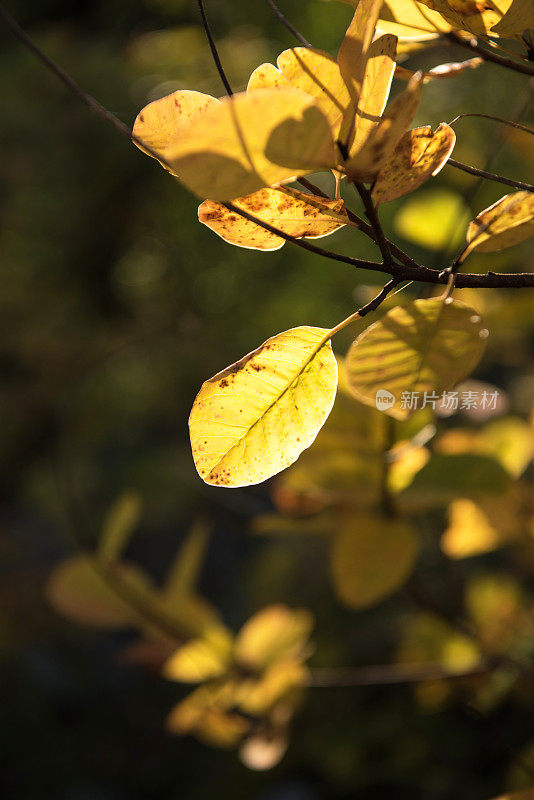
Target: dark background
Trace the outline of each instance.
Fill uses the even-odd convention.
[[[0,467],[3,490],[0,539],[0,783],[4,797],[80,800],[247,798],[262,800],[405,800],[487,800],[507,787],[511,758],[480,721],[469,716],[459,697],[436,710],[422,708],[410,688],[315,689],[295,724],[289,754],[270,774],[249,772],[233,754],[207,748],[193,740],[173,738],[162,728],[166,714],[186,690],[143,668],[118,663],[130,635],[92,631],[60,617],[42,598],[47,575],[72,549],[65,532],[70,528],[85,546],[94,543],[105,511],[120,492],[131,487],[144,497],[144,518],[127,554],[159,580],[198,510],[208,511],[216,525],[200,586],[235,630],[262,605],[277,601],[310,606],[317,616],[316,665],[386,663],[393,657],[400,618],[411,608],[402,593],[363,614],[350,613],[334,601],[324,568],[324,544],[313,538],[268,539],[250,535],[248,520],[270,505],[265,486],[233,491],[204,488],[190,458],[186,421],[200,383],[274,333],[301,324],[331,326],[347,315],[377,282],[375,276],[287,247],[269,255],[230,247],[195,220],[197,202],[154,163],[79,102],[5,31],[0,28],[0,294],[2,390],[1,398]],[[181,87],[223,94],[192,0],[11,1],[5,4],[41,47],[128,125],[146,102]],[[512,295],[493,293],[488,312],[496,330],[478,375],[509,391],[516,413],[527,413],[534,383],[532,291]],[[253,68],[294,43],[261,0],[207,0],[210,19],[233,87],[243,89]],[[451,80],[428,84],[416,122],[437,124],[470,110],[529,120],[527,78],[489,65]],[[500,146],[501,129],[491,122],[461,120],[455,158],[482,166],[493,147],[498,150],[491,168],[513,177],[532,181],[533,146],[528,136],[514,133]],[[351,12],[342,2],[285,0],[282,8],[313,43],[335,54]],[[532,739],[532,698],[512,697],[497,708],[496,719],[513,747],[522,748]],[[529,245],[490,257],[472,257],[471,269],[534,270]],[[327,246],[365,258],[377,255],[367,240],[347,228],[330,238]],[[432,183],[458,199],[470,192],[476,180],[449,167]],[[468,57],[467,53],[441,46],[406,63],[419,67]],[[428,266],[446,266],[443,254],[397,236],[398,242]],[[488,182],[469,201],[474,214],[506,193],[505,188]],[[392,233],[400,202],[384,208],[384,225]],[[439,214],[423,223],[444,235]],[[351,339],[335,342],[341,352]]]

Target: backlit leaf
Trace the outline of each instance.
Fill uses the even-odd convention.
[[[214,97],[199,92],[186,90],[179,90],[149,104],[140,112],[135,121],[133,129],[134,136],[149,147],[153,151],[160,153],[177,137],[181,136],[192,119],[200,116],[211,106],[217,105],[219,101]],[[149,155],[153,157],[153,153],[149,152],[136,142],[133,142]]]
[[[440,545],[444,553],[453,558],[458,559],[493,551],[500,543],[500,538],[498,532],[484,512],[479,506],[469,499],[459,498],[451,503],[449,510],[449,524],[441,539]]]
[[[396,34],[400,39],[429,40],[451,30],[451,25],[444,20],[440,13],[427,8],[414,0],[386,0],[380,14],[379,27],[384,30]]]
[[[468,246],[463,257],[475,249],[481,252],[494,252],[510,247],[534,236],[534,193],[523,191],[519,191],[512,194],[504,196],[491,206],[479,213],[475,219],[470,223],[467,233]]]
[[[248,669],[262,670],[278,661],[292,661],[302,655],[314,623],[311,613],[303,609],[291,609],[281,604],[267,607],[250,618],[240,631],[236,639],[234,656],[237,663]]]
[[[357,153],[374,131],[385,109],[395,69],[395,58],[397,43],[396,37],[390,34],[385,34],[377,38],[369,45],[364,76],[358,100],[353,134],[349,144],[349,154],[353,155]]]
[[[177,649],[164,665],[163,673],[168,679],[190,683],[201,682],[223,675],[230,666],[233,641],[231,635],[220,628],[202,638],[193,639]]]
[[[512,0],[506,4],[507,9],[504,15],[500,21],[491,28],[491,35],[496,36],[509,37],[520,36],[524,31],[534,29],[534,4],[529,0]]]
[[[412,570],[417,556],[419,545],[416,533],[409,523],[403,520],[384,518],[377,514],[362,514],[352,514],[343,519],[334,539],[332,551],[331,567],[335,590],[340,600],[351,608],[363,608],[374,604],[384,599],[402,585]]]
[[[192,408],[189,423],[193,456],[198,472],[205,482],[226,487],[242,486],[258,483],[281,471],[295,461],[303,450],[310,446],[329,414],[334,401],[337,384],[337,366],[328,337],[329,331],[321,328],[299,327],[272,337],[253,352],[204,383]]]
[[[290,87],[289,83],[280,70],[272,64],[267,62],[257,67],[251,74],[247,87],[247,91],[251,91],[262,88]]]
[[[339,133],[339,138],[343,143],[349,144],[354,127],[355,116],[365,72],[367,57],[367,51],[372,41],[379,13],[384,0],[361,0],[356,8],[353,18],[347,30],[339,51],[337,60],[341,74],[349,93],[350,101],[345,111]]]
[[[485,0],[421,0],[421,3],[438,12],[455,27],[477,35],[498,35],[509,37],[520,34],[526,29],[534,27],[534,9],[530,0],[492,0],[491,4]]]
[[[463,237],[462,232],[468,224],[471,215],[461,195],[444,187],[432,189],[426,189],[406,200],[402,205],[394,220],[394,227],[396,232],[409,241],[433,251],[439,251],[445,248],[461,246]]]
[[[319,107],[328,119],[335,140],[338,135],[343,115],[350,102],[350,94],[339,67],[335,59],[324,51],[312,48],[302,47],[297,47],[281,52],[277,60],[277,66],[290,85],[305,92],[315,98]]]
[[[376,407],[377,391],[385,390],[393,395],[394,403],[384,412],[399,419],[405,419],[413,412],[402,400],[403,392],[416,393],[422,401],[425,392],[441,394],[444,390],[449,389],[472,372],[484,352],[487,334],[478,313],[458,301],[444,302],[438,298],[416,300],[407,306],[397,306],[364,331],[352,344],[346,357],[346,367],[349,386],[356,398],[365,403]]]
[[[345,164],[347,175],[355,180],[366,182],[372,181],[376,176],[413,120],[419,104],[423,83],[423,74],[418,72],[409,81],[407,87],[389,106],[364,144]]]
[[[276,189],[266,188],[245,197],[236,199],[233,204],[252,215],[294,237],[318,238],[330,234],[348,222],[343,200],[327,200],[288,188]],[[228,242],[241,247],[263,250],[277,250],[285,244],[285,240],[250,221],[229,210],[223,205],[206,199],[198,209],[199,220]]]
[[[436,175],[446,163],[454,147],[456,137],[454,131],[443,122],[433,134],[430,126],[413,129],[403,136],[379,173],[373,188],[373,196],[377,204],[393,200],[413,191],[431,177]]]
[[[187,187],[201,198],[223,201],[246,195],[265,187],[317,169],[334,167],[336,163],[333,141],[327,119],[310,96],[291,88],[279,87],[272,89],[261,89],[228,97],[206,109],[203,114],[191,118],[188,124],[162,149],[162,156]]]

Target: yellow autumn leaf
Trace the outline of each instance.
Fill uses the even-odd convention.
[[[290,88],[290,84],[279,69],[272,64],[267,62],[257,67],[252,73],[249,79],[247,87],[247,92],[256,90],[256,89],[281,87]]]
[[[381,601],[398,589],[405,581],[414,567],[419,548],[419,542],[415,531],[409,523],[404,520],[384,518],[375,513],[355,513],[342,520],[333,542],[331,558],[331,569],[335,590],[340,600],[349,607],[354,609],[365,608]]]
[[[274,663],[257,679],[246,679],[242,681],[237,690],[236,705],[247,714],[255,716],[265,715],[272,707],[276,703],[289,694],[304,687],[309,679],[309,673],[306,667],[299,661],[286,661],[278,663]]]
[[[267,188],[233,201],[233,205],[245,211],[264,222],[296,238],[319,238],[332,233],[347,224],[348,220],[343,201],[325,199],[284,187],[279,189]],[[284,239],[228,209],[222,204],[207,200],[199,206],[198,213],[199,220],[226,241],[240,247],[270,251],[278,249],[286,243]]]
[[[356,8],[354,15],[339,50],[337,60],[341,75],[346,85],[350,100],[344,113],[342,122],[339,132],[339,139],[348,148],[353,134],[357,107],[364,78],[367,59],[367,51],[372,41],[383,0],[361,0]]]
[[[493,252],[505,249],[528,239],[534,236],[534,193],[526,191],[519,191],[502,197],[491,206],[479,213],[475,219],[470,224],[467,231],[467,238],[468,246],[463,254],[464,258],[475,249],[481,252]]]
[[[162,150],[162,156],[170,168],[191,191],[202,198],[223,201],[246,195],[263,188],[321,168],[333,168],[336,164],[334,145],[328,122],[312,97],[288,86],[241,93],[226,98],[208,108],[200,115],[192,117],[177,137],[173,137]]]
[[[380,171],[373,187],[373,197],[376,204],[391,201],[413,191],[431,177],[437,175],[447,161],[454,147],[456,139],[454,131],[447,124],[441,123],[434,133],[430,126],[413,129],[404,134]]]
[[[389,106],[382,117],[358,151],[354,152],[344,166],[348,176],[354,180],[366,182],[372,182],[413,120],[419,104],[423,83],[423,74],[419,71],[409,81],[407,87]]]
[[[389,33],[378,37],[369,45],[364,75],[358,100],[352,138],[349,143],[349,156],[355,155],[372,135],[380,120],[386,106],[395,69],[395,58],[397,43],[397,38]]]
[[[386,391],[390,406],[383,411],[398,419],[405,419],[414,411],[403,400],[403,393],[416,393],[416,399],[423,400],[425,392],[439,395],[469,375],[478,363],[485,349],[487,333],[477,312],[458,301],[445,302],[439,298],[417,300],[404,307],[395,307],[377,322],[367,328],[351,345],[346,358],[346,367],[349,386],[355,397],[362,402],[376,407],[377,393]]]
[[[335,398],[337,383],[337,366],[326,329],[302,326],[271,337],[257,349],[204,383],[194,403],[189,420],[193,457],[199,474],[206,483],[228,487],[243,486],[258,483],[274,475],[295,461],[303,450],[311,445],[330,412]]]
[[[422,5],[415,0],[386,0],[380,12],[378,25],[381,30],[396,35],[401,39],[407,40],[420,41],[435,39],[441,34],[451,30],[451,25],[444,20],[441,14]],[[360,0],[343,0],[356,8]]]
[[[207,632],[204,637],[191,640],[177,649],[166,662],[163,669],[163,675],[170,680],[192,683],[205,681],[223,675],[230,665],[233,642],[231,635],[220,627]]]
[[[444,553],[454,559],[460,559],[493,551],[501,542],[498,532],[482,509],[474,501],[464,498],[458,498],[451,503],[448,511],[449,523],[441,538],[440,545]]]
[[[68,559],[57,566],[49,577],[45,591],[46,598],[55,610],[77,623],[105,628],[126,628],[139,624],[139,618],[127,600],[123,599],[117,589],[112,588],[111,583],[106,580],[95,558],[87,555],[79,555]],[[113,567],[116,578],[138,594],[148,595],[152,587],[148,576],[134,565],[128,564],[118,564]]]
[[[138,114],[133,127],[133,135],[149,147],[150,151],[142,147],[138,142],[133,142],[144,152],[153,157],[155,152],[162,153],[173,140],[180,137],[192,119],[199,117],[211,106],[218,104],[218,100],[211,96],[196,91],[180,90],[150,103]]]
[[[478,430],[455,428],[445,432],[436,442],[436,448],[438,452],[449,454],[460,453],[481,453],[492,456],[499,461],[502,465],[513,478],[518,478],[524,471],[534,456],[534,438],[531,426],[519,417],[506,416],[489,423]]]
[[[316,99],[318,106],[328,119],[334,140],[337,139],[343,116],[350,102],[350,94],[339,67],[335,59],[324,51],[312,48],[302,47],[296,47],[283,52],[278,56],[277,63],[278,68],[290,85],[305,92]]]
[[[463,30],[476,35],[482,35],[510,37],[521,34],[524,30],[534,27],[534,8],[531,0],[494,0],[490,3],[485,0],[419,0],[430,9],[438,12],[456,28]]]
[[[236,663],[249,670],[260,671],[277,662],[286,661],[293,661],[302,655],[314,623],[313,615],[305,609],[291,609],[284,605],[278,604],[263,609],[247,621],[240,631],[235,641],[234,656]]]
[[[170,732],[181,735],[192,734],[205,743],[219,747],[234,747],[246,734],[250,728],[250,721],[241,715],[231,711],[235,696],[235,686],[231,681],[227,681],[217,687],[212,684],[200,686],[175,707],[167,717],[166,726]]]

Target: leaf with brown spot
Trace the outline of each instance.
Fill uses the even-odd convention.
[[[447,124],[442,123],[433,134],[430,126],[413,129],[405,133],[379,173],[372,192],[376,204],[387,202],[412,192],[430,178],[438,174],[447,161],[454,147],[456,139],[454,131]]]
[[[269,62],[267,62],[257,67],[252,73],[249,79],[247,87],[247,91],[253,91],[257,89],[265,88],[290,87],[290,84],[279,69]]]
[[[243,486],[262,482],[293,463],[304,449],[311,445],[330,412],[334,401],[337,384],[337,364],[331,349],[328,330],[308,326],[292,329],[271,338],[253,352],[204,383],[194,403],[189,421],[193,457],[199,474],[206,483],[228,487]]]
[[[219,101],[214,97],[199,92],[186,90],[180,90],[150,103],[138,114],[133,127],[133,135],[139,140],[147,145],[151,150],[162,154],[172,141],[179,137],[192,119],[200,116],[211,106],[217,105]],[[133,143],[150,156],[154,157],[153,153],[146,150],[137,142]]]
[[[343,200],[327,200],[288,188],[275,189],[267,188],[245,197],[234,200],[233,204],[266,223],[296,238],[318,238],[333,233],[348,222]],[[224,205],[207,200],[200,205],[198,211],[199,220],[226,241],[240,247],[270,251],[278,249],[286,243],[284,239],[254,223],[228,210]]]
[[[171,168],[188,188],[203,199],[223,201],[250,194],[260,189],[318,169],[329,169],[336,165],[336,156],[328,121],[313,99],[303,92],[292,88],[279,87],[272,89],[259,89],[225,98],[199,116],[193,117],[178,137],[165,148],[163,155]]]
[[[467,233],[468,246],[463,254],[462,260],[475,249],[481,252],[493,252],[502,250],[524,241],[534,236],[534,193],[523,191],[519,191],[502,197],[491,206],[479,213],[475,219],[469,225]]]
[[[363,145],[345,164],[347,175],[354,180],[366,182],[373,181],[415,116],[421,96],[423,81],[423,73],[416,73],[408,83],[406,90],[399,95],[390,105]]]

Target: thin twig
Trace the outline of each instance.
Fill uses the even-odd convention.
[[[445,35],[451,42],[478,54],[486,61],[492,62],[504,67],[527,75],[534,76],[534,65],[524,61],[519,61],[501,56],[496,53],[481,46],[475,37],[467,38],[453,31]]]
[[[510,120],[487,114],[481,113],[464,113],[457,116],[447,124],[452,127],[457,122],[462,119],[472,117],[486,119],[507,125],[532,135],[534,135],[534,129],[532,129],[515,121]]]
[[[445,166],[451,166],[473,175],[495,182],[514,187],[519,190],[534,192],[534,185],[500,176],[494,173],[464,164],[453,159],[449,158]]]
[[[384,263],[389,264],[392,260],[390,249],[382,228],[370,191],[361,183],[355,182],[354,185],[362,200],[365,209],[366,215],[376,235],[376,241],[381,252]]]
[[[278,19],[303,46],[311,48],[312,46],[298,30],[286,18],[279,9],[273,0],[264,0]]]
[[[214,62],[222,82],[229,97],[231,97],[233,92],[222,65],[216,45],[209,25],[204,6],[203,0],[197,0],[205,33],[207,38]]]
[[[481,676],[488,674],[495,667],[488,663],[482,663],[472,668],[457,672],[445,669],[442,663],[430,662],[426,664],[403,664],[381,665],[351,668],[315,668],[311,670],[310,686],[316,688],[341,688],[417,683],[427,681],[445,680],[449,681]]]

